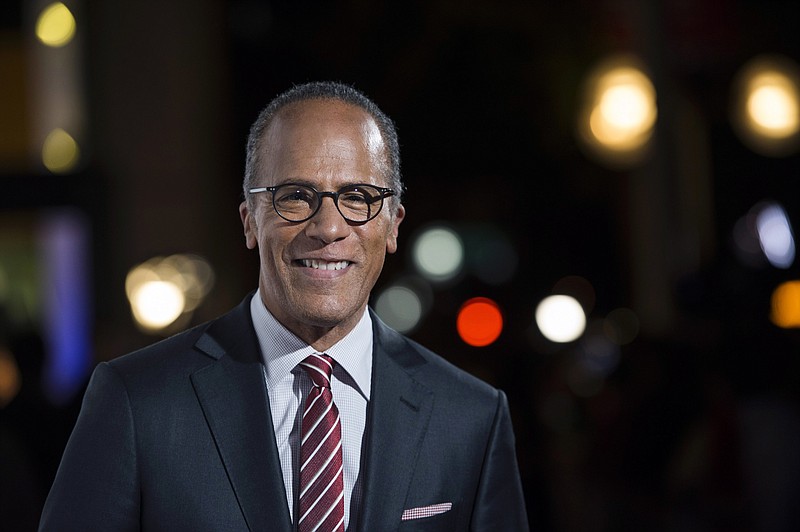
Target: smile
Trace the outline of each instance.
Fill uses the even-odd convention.
[[[321,260],[309,259],[302,259],[300,261],[303,266],[308,267],[313,269],[324,270],[341,270],[345,268],[350,265],[350,261],[342,261],[330,262]]]

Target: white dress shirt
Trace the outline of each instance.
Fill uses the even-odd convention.
[[[258,291],[251,300],[251,315],[265,364],[265,377],[274,429],[282,470],[289,510],[293,520],[296,503],[294,494],[299,483],[299,460],[303,407],[305,399],[312,387],[311,379],[298,364],[310,354],[319,353],[276,320],[264,305]],[[359,474],[362,443],[366,421],[366,412],[371,389],[372,351],[373,342],[372,321],[366,310],[357,325],[342,339],[325,352],[336,361],[331,381],[333,399],[340,413],[342,433],[345,529],[351,520],[357,522],[362,496]]]

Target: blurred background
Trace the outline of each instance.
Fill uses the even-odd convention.
[[[238,213],[247,129],[267,100],[295,83],[321,79],[342,80],[364,91],[396,121],[401,139],[407,217],[401,228],[400,253],[390,257],[371,303],[386,322],[508,393],[517,437],[517,448],[532,529],[561,531],[650,530],[799,530],[800,490],[800,275],[794,240],[800,212],[800,32],[800,3],[793,0],[402,1],[118,0],[4,0],[0,5],[0,530],[33,530],[93,366],[209,319],[237,304],[257,285],[258,255],[245,249]]]

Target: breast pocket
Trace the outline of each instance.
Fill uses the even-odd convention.
[[[458,521],[458,514],[456,505],[453,505],[451,509],[438,514],[425,517],[418,517],[402,520],[398,530],[403,532],[412,531],[433,531],[456,532],[462,528],[456,528]]]

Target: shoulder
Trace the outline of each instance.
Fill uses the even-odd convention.
[[[260,357],[249,311],[249,297],[244,302],[225,314],[214,319],[107,362],[106,365],[126,381],[134,381],[138,379],[161,380],[173,377],[183,377],[228,355],[255,360]]]
[[[373,314],[375,338],[384,354],[398,364],[417,382],[432,389],[447,390],[449,394],[454,394],[464,399],[470,398],[493,403],[499,400],[502,392],[491,385],[455,365],[442,356],[389,327]]]
[[[500,391],[495,387],[453,364],[441,355],[434,352],[411,339],[405,338],[409,348],[414,349],[427,363],[417,376],[422,381],[430,380],[440,384],[445,383],[454,388],[463,390],[468,393],[475,394],[485,397],[495,399]]]
[[[154,371],[163,371],[168,369],[172,366],[183,366],[189,360],[201,355],[194,347],[197,342],[214,321],[197,326],[168,338],[161,340],[132,352],[111,360],[107,364],[118,373],[128,374],[143,370]]]

